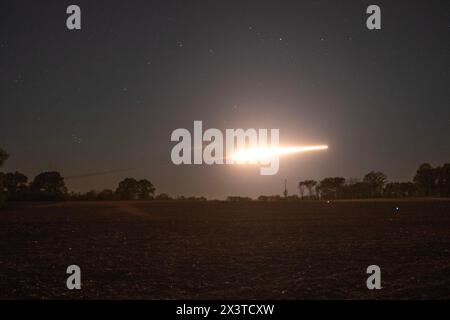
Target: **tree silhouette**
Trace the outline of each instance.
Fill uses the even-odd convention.
[[[378,172],[372,171],[367,174],[363,177],[363,182],[368,184],[370,188],[370,196],[373,197],[378,197],[382,195],[383,188],[385,184],[387,179],[386,175],[381,172],[377,171]]]
[[[308,190],[309,195],[311,198],[314,197],[314,191],[313,191],[317,184],[317,181],[313,180],[307,180],[303,182]]]
[[[137,198],[137,195],[139,191],[138,187],[138,183],[136,179],[132,178],[126,178],[120,182],[117,189],[116,188],[116,193],[119,198],[119,199],[126,200],[133,200]]]
[[[21,173],[17,171],[13,173],[6,173],[4,176],[3,186],[6,192],[7,198],[9,200],[19,200],[24,198],[27,187],[28,177]]]
[[[134,178],[126,178],[120,182],[118,187],[116,190],[116,194],[119,199],[126,200],[133,200],[138,199],[142,200],[151,199],[155,191],[153,184],[149,180],[142,179],[138,181]]]
[[[316,187],[317,183],[317,181],[313,180],[306,180],[299,182],[299,189],[301,197],[302,198],[304,197],[304,193],[305,189],[308,190],[308,194],[310,198],[313,198],[315,195],[314,188]]]
[[[329,199],[338,199],[342,195],[345,184],[345,178],[341,177],[329,177],[320,181],[318,188],[319,191],[322,198]]]
[[[145,179],[142,179],[137,182],[138,192],[138,198],[142,200],[146,200],[151,199],[155,191],[155,188],[151,182]]]
[[[434,195],[437,188],[438,171],[434,168],[428,163],[423,163],[418,169],[414,178],[414,182],[417,184],[423,196],[430,196]]]
[[[306,188],[305,181],[300,181],[298,185],[299,193],[300,193],[300,197],[303,198],[304,196],[304,195]]]
[[[67,189],[64,182],[64,179],[59,172],[43,172],[36,176],[30,185],[30,189],[34,197],[38,200],[62,200],[67,193]]]
[[[0,148],[0,167],[2,167],[4,163],[9,157],[9,156],[4,150]]]
[[[438,168],[437,183],[439,191],[439,195],[442,196],[450,196],[450,163],[445,163],[443,166]]]

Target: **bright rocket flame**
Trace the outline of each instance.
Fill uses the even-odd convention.
[[[255,148],[248,149],[236,151],[232,156],[233,160],[239,163],[254,163],[266,161],[275,156],[297,153],[312,151],[329,149],[327,145],[319,145],[315,146],[291,147]]]

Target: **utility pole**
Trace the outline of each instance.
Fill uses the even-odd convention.
[[[285,186],[283,194],[286,199],[288,195],[287,184],[287,179],[285,179]]]

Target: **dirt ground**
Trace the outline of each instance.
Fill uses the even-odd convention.
[[[88,202],[38,203],[10,204],[0,211],[0,299],[258,299],[450,299],[450,201],[393,201],[299,202]],[[79,265],[82,273],[82,290],[68,290],[66,286],[66,268],[73,264]],[[371,291],[366,288],[366,267],[374,264],[380,266],[382,289]]]

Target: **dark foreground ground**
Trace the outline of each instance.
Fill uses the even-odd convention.
[[[185,299],[313,299],[322,298],[367,299],[450,298],[450,201],[378,201],[374,202],[313,202],[295,203],[273,202],[230,203],[222,202],[187,203],[164,202],[102,202],[10,204],[8,208],[0,211],[0,298],[102,298]],[[380,265],[382,272],[382,289],[377,292],[366,289],[366,267],[373,264]],[[82,272],[82,290],[66,290],[66,267],[72,264],[80,265]],[[399,213],[393,213],[396,206],[400,208]]]

